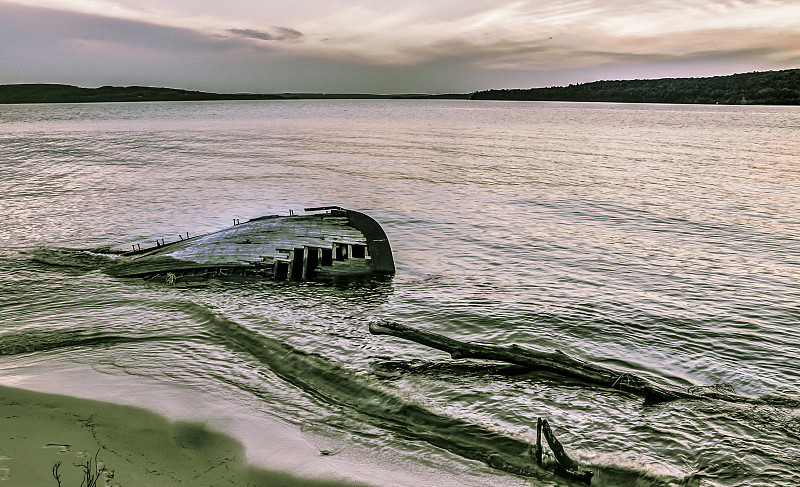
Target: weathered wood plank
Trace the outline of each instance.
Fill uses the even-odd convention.
[[[236,219],[233,227],[202,235],[184,238],[166,245],[160,244],[153,248],[133,251],[125,254],[108,268],[109,273],[123,277],[144,276],[190,268],[217,267],[221,269],[244,266],[254,268],[283,261],[288,262],[290,280],[308,280],[318,276],[336,276],[394,273],[394,264],[389,245],[379,224],[364,214],[349,210],[338,210],[329,214],[260,217],[240,224]],[[346,249],[346,253],[338,258],[346,263],[332,262],[329,256],[338,249]],[[276,265],[275,275],[282,279],[284,267]],[[358,258],[351,259],[353,247],[358,250]],[[324,272],[316,272],[317,267],[327,267]],[[314,249],[311,256],[304,249]],[[378,259],[373,256],[377,251]]]

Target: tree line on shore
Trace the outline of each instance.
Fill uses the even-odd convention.
[[[504,100],[652,103],[682,104],[769,105],[800,105],[800,68],[791,70],[760,72],[701,78],[672,78],[645,80],[601,81],[558,87],[523,89],[491,90],[481,91],[473,93],[470,100]]]
[[[757,72],[702,78],[671,78],[644,80],[599,81],[565,86],[541,88],[489,90],[458,94],[348,94],[302,93],[265,94],[249,93],[219,93],[141,86],[85,88],[60,84],[14,84],[0,85],[0,104],[29,103],[71,103],[104,102],[244,100],[319,99],[435,99],[503,100],[538,101],[615,102],[640,103],[752,105],[800,105],[800,68],[780,71]]]
[[[112,102],[160,101],[193,101],[216,100],[258,100],[283,99],[280,95],[243,93],[233,94],[223,94],[167,88],[136,86],[119,87],[111,86],[105,86],[97,88],[84,88],[75,86],[59,84],[9,84],[0,86],[0,103],[12,104],[17,103],[67,103]]]

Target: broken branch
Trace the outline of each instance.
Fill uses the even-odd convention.
[[[393,336],[413,341],[449,353],[453,359],[468,358],[501,361],[523,366],[535,370],[542,370],[582,380],[591,383],[643,396],[649,402],[661,402],[679,399],[699,399],[703,397],[683,390],[659,385],[645,378],[615,370],[576,359],[558,350],[549,353],[537,351],[517,345],[501,346],[476,344],[456,340],[436,333],[419,330],[396,322],[382,321],[370,322],[369,329],[372,334]]]
[[[537,427],[537,431],[541,430],[556,460],[557,464],[556,473],[563,476],[589,484],[593,476],[593,472],[588,470],[582,470],[579,464],[570,457],[568,455],[559,441],[553,433],[547,420],[542,418],[538,418]],[[541,462],[538,457],[541,455],[541,449],[540,440],[537,433],[537,460]]]

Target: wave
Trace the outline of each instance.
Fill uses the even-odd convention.
[[[160,309],[184,314],[193,326],[190,336],[155,331],[152,336],[126,336],[126,331],[98,334],[85,330],[43,330],[38,336],[30,331],[5,333],[0,341],[0,355],[11,355],[79,347],[108,347],[126,344],[192,341],[188,347],[211,344],[254,359],[282,379],[323,402],[344,409],[347,415],[363,423],[369,430],[427,443],[466,458],[480,461],[497,469],[543,481],[550,484],[568,482],[538,467],[530,455],[532,439],[521,433],[491,423],[459,418],[405,397],[390,389],[381,375],[406,372],[431,374],[437,377],[482,374],[514,375],[522,372],[515,368],[495,365],[389,362],[375,365],[371,375],[355,372],[322,355],[304,352],[285,343],[248,328],[210,307],[183,299],[172,300],[173,294],[163,295],[159,292],[155,297]],[[627,465],[616,462],[614,456],[599,458],[591,451],[581,451],[576,454],[596,473],[592,485],[643,485],[657,486],[686,485],[690,479],[680,477],[681,472],[654,471],[647,465]],[[100,270],[114,261],[114,253],[103,253],[108,249],[41,248],[27,254],[32,261],[80,271]],[[257,385],[235,384],[247,393],[259,397],[267,397]],[[797,423],[788,419],[778,430],[788,433]],[[695,476],[712,475],[717,473],[698,468]],[[301,288],[293,291],[311,292]]]
[[[56,247],[40,247],[35,249],[24,252],[28,256],[31,261],[46,265],[70,268],[87,271],[103,269],[112,264],[119,254],[115,253],[108,247],[89,249],[66,248]]]
[[[530,439],[486,425],[477,424],[428,409],[423,405],[392,393],[372,378],[358,375],[320,355],[300,351],[287,344],[252,331],[202,305],[187,302],[183,310],[206,325],[209,332],[233,351],[248,354],[284,380],[327,403],[344,407],[356,414],[364,416],[373,425],[405,437],[423,441],[466,458],[481,461],[495,468],[515,474],[550,482],[568,482],[538,467],[531,456],[532,444]],[[635,477],[639,485],[664,486],[678,484],[680,479],[633,470],[594,465],[600,471],[594,485],[620,485]]]
[[[117,345],[156,342],[184,341],[193,339],[201,339],[201,337],[173,336],[168,335],[148,336],[127,336],[108,334],[95,334],[87,335],[81,331],[52,330],[40,331],[25,330],[20,332],[9,332],[1,334],[0,347],[0,356],[8,356],[81,347],[101,347]]]

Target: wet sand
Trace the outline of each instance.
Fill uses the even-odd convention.
[[[0,386],[0,486],[35,487],[60,485],[53,475],[54,466],[59,465],[58,472],[61,487],[79,486],[84,479],[84,466],[89,462],[91,473],[104,469],[97,484],[122,487],[213,486],[353,486],[359,484],[333,479],[315,479],[262,469],[248,465],[242,445],[233,438],[208,429],[200,423],[173,422],[144,409]]]

